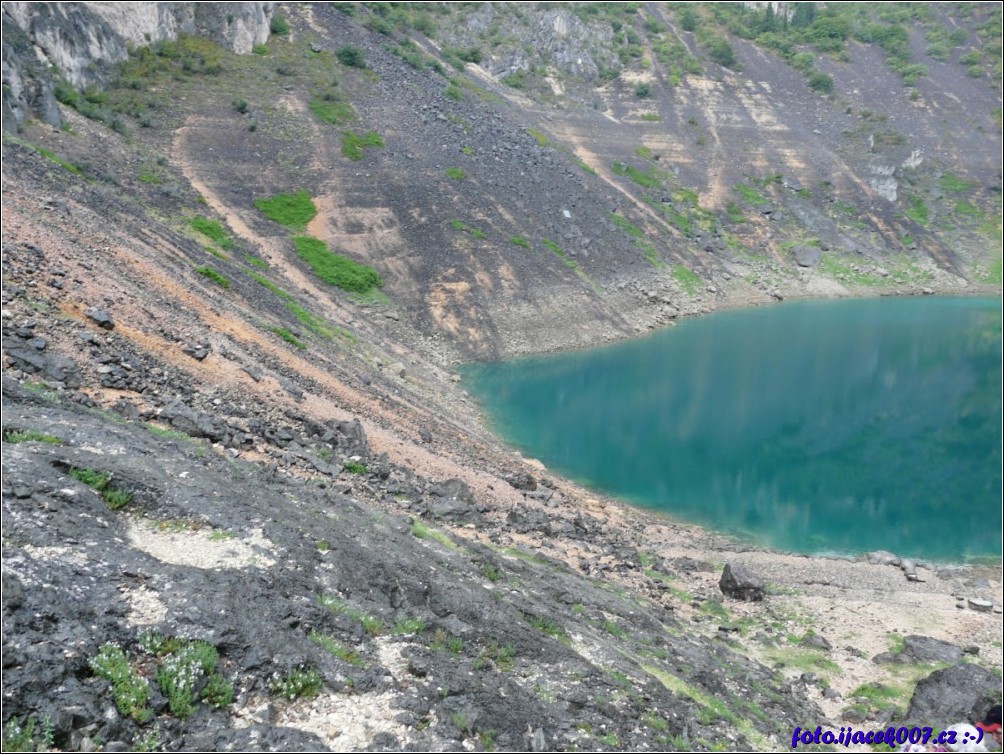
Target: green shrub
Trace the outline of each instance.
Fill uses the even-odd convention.
[[[270,23],[270,32],[277,35],[284,35],[289,33],[291,27],[287,20],[284,17],[277,14],[272,19]]]
[[[360,135],[350,131],[342,132],[341,140],[342,142],[342,154],[351,160],[356,161],[362,159],[364,148],[375,148],[384,146],[384,141],[380,135],[372,131]]]
[[[636,98],[647,98],[651,96],[651,87],[649,83],[645,82],[638,82],[634,88],[634,94]]]
[[[216,284],[225,289],[230,287],[230,281],[225,277],[208,266],[203,266],[195,269],[197,273],[207,278]]]
[[[274,694],[292,700],[299,698],[312,698],[319,693],[323,685],[321,677],[317,670],[310,668],[296,668],[285,676],[277,676],[272,680],[271,689]]]
[[[88,662],[91,670],[99,677],[110,682],[113,688],[113,700],[119,712],[130,717],[139,722],[144,722],[150,719],[153,713],[147,706],[150,697],[149,682],[134,669],[121,648],[112,644],[105,644],[100,648],[99,653]]]
[[[269,51],[267,45],[263,44],[255,44],[252,48],[252,53],[256,55],[267,55]]]
[[[451,82],[444,91],[444,96],[455,101],[461,101],[463,98],[463,93],[462,89]]]
[[[682,265],[675,265],[672,269],[672,278],[678,282],[690,296],[699,290],[702,284],[701,278],[687,268]]]
[[[819,71],[815,71],[808,76],[808,85],[815,91],[825,94],[833,93],[834,83],[832,76]]]
[[[661,186],[661,180],[656,173],[654,168],[643,171],[622,162],[616,162],[611,167],[612,171],[618,175],[625,176],[637,184],[645,188],[657,188]]]
[[[301,189],[292,194],[278,194],[269,198],[256,199],[254,203],[257,208],[270,219],[282,225],[295,229],[300,229],[306,226],[317,214],[317,209],[307,192]]]
[[[444,170],[444,174],[448,177],[455,180],[462,180],[466,179],[467,175],[463,169],[456,167],[450,167]]]
[[[509,239],[511,243],[518,246],[522,248],[529,249],[530,247],[530,242],[525,238],[521,236],[514,236]]]
[[[368,469],[366,465],[352,460],[344,462],[343,469],[353,474],[362,474],[367,473]]]
[[[233,100],[233,105],[236,111],[241,114],[246,114],[249,109],[249,105],[247,101],[242,98],[238,98]]]
[[[330,252],[323,242],[307,236],[295,236],[293,240],[298,256],[309,265],[317,277],[327,283],[355,293],[364,294],[375,288],[380,288],[382,282],[377,272],[368,266],[357,263],[347,257]]]
[[[53,750],[53,726],[47,717],[43,719],[40,727],[36,728],[39,724],[33,713],[22,721],[14,716],[9,719],[3,730],[3,752],[21,752],[48,751]]]
[[[365,69],[366,65],[362,51],[358,48],[351,45],[345,45],[336,50],[336,57],[339,62],[344,65],[361,69]]]

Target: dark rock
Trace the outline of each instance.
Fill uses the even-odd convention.
[[[904,637],[903,649],[901,653],[902,662],[933,663],[944,662],[956,664],[961,660],[963,653],[962,649],[953,644],[930,637],[914,635]]]
[[[525,472],[520,472],[504,476],[505,481],[516,489],[528,491],[533,491],[537,489],[537,481],[533,476]]]
[[[1000,678],[978,665],[964,663],[933,672],[917,684],[904,719],[910,721],[940,721],[981,720],[986,710],[1000,699]]]
[[[72,359],[56,354],[48,354],[42,353],[30,347],[17,346],[7,349],[8,358],[12,366],[16,366],[29,372],[40,373],[50,380],[61,383],[66,387],[71,388],[80,387],[82,383],[80,371],[76,363]]]
[[[419,436],[422,442],[427,444],[432,442],[433,436],[431,432],[427,428],[422,427],[418,431]]]
[[[831,644],[823,636],[816,634],[808,634],[799,639],[798,646],[825,650],[823,651],[828,651],[832,649]]]
[[[94,307],[87,309],[85,313],[89,319],[102,328],[108,330],[114,329],[115,325],[113,318],[106,310]]]
[[[728,597],[744,601],[760,601],[764,599],[765,593],[764,583],[760,577],[741,564],[734,565],[727,563],[724,568],[719,583],[720,590]]]
[[[798,245],[791,249],[792,255],[795,261],[799,266],[809,268],[817,266],[821,258],[821,251],[819,247]]]

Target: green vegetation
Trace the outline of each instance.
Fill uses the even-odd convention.
[[[35,715],[31,714],[23,720],[12,716],[4,727],[2,740],[4,752],[40,752],[53,750],[54,741],[52,724],[48,718],[44,718],[40,725]]]
[[[451,81],[444,91],[444,96],[455,101],[461,101],[463,98],[463,90]]]
[[[38,154],[53,163],[61,167],[67,171],[75,175],[82,176],[83,172],[80,167],[61,158],[52,151],[36,145],[19,138],[5,135],[3,140],[26,148]]]
[[[456,167],[449,167],[444,170],[444,174],[449,178],[456,180],[462,180],[466,179],[467,175],[463,169]]]
[[[688,295],[693,295],[700,290],[703,281],[694,273],[686,267],[682,265],[674,265],[671,274],[672,278],[680,284]]]
[[[620,229],[633,238],[639,238],[643,237],[644,233],[641,228],[634,225],[621,215],[612,212],[608,214],[609,219]]]
[[[110,476],[90,469],[82,468],[71,468],[68,475],[90,487],[100,494],[109,508],[113,510],[118,510],[126,506],[132,500],[132,493],[112,486]]]
[[[17,444],[27,442],[41,442],[47,444],[57,445],[61,443],[60,439],[54,436],[41,432],[33,430],[21,430],[10,427],[3,427],[2,434],[3,441],[13,444]]]
[[[530,249],[530,242],[525,238],[521,236],[514,236],[510,238],[510,243],[525,249]]]
[[[651,85],[646,82],[639,82],[634,87],[634,96],[637,98],[647,98],[651,96]]]
[[[255,207],[270,219],[279,224],[294,229],[302,229],[317,215],[317,209],[307,191],[301,189],[291,194],[278,194],[269,198],[261,198],[254,201]]]
[[[281,327],[274,327],[269,330],[281,338],[281,339],[300,350],[307,350],[307,345],[297,338],[292,332],[285,328]]]
[[[647,122],[656,122],[661,121],[661,116],[657,113],[643,113],[640,115],[640,119]]]
[[[905,215],[919,224],[926,227],[929,219],[929,211],[922,197],[915,194],[908,197],[909,207],[904,212]]]
[[[578,265],[575,261],[568,258],[563,250],[552,240],[546,238],[542,239],[542,244],[552,253],[562,260],[565,265],[571,269],[578,270]]]
[[[337,598],[325,595],[319,598],[320,604],[336,613],[350,618],[360,623],[366,632],[374,636],[379,634],[383,628],[383,622],[378,618],[369,615],[355,608],[353,608]]]
[[[342,150],[342,154],[350,160],[357,161],[362,159],[364,152],[363,150],[369,148],[379,148],[385,145],[383,138],[375,132],[371,131],[361,135],[350,131],[346,131],[341,134]]]
[[[641,170],[622,162],[616,162],[610,167],[615,174],[627,177],[635,183],[645,188],[657,188],[661,186],[662,181],[653,167],[646,170]]]
[[[756,205],[765,203],[769,200],[755,188],[747,183],[739,183],[734,186],[735,191],[747,204]]]
[[[944,174],[939,180],[939,186],[944,193],[964,193],[971,189],[973,184],[960,178],[949,172]]]
[[[457,549],[457,545],[444,533],[435,529],[425,525],[417,519],[413,519],[411,530],[412,535],[419,539],[431,539],[450,549]]]
[[[288,34],[291,28],[287,20],[282,16],[276,13],[273,17],[270,23],[270,31],[274,34],[279,36]]]
[[[487,563],[482,566],[481,571],[482,575],[491,582],[496,582],[500,580],[502,576],[502,573],[500,569],[492,564]]]
[[[396,623],[391,630],[391,633],[397,635],[413,635],[422,633],[425,629],[425,622],[420,618],[403,618]]]
[[[440,652],[448,651],[453,654],[459,654],[463,649],[463,639],[450,634],[442,628],[437,628],[430,647],[433,651]]]
[[[293,296],[285,291],[261,274],[249,272],[250,277],[281,299],[286,307],[298,321],[317,335],[328,338],[338,335],[349,340],[355,340],[354,336],[342,329],[329,324],[322,319],[310,313],[297,304]]]
[[[219,286],[225,289],[230,287],[231,283],[228,279],[208,266],[203,266],[195,269],[197,273],[207,278]]]
[[[168,640],[169,650],[163,658],[156,674],[157,683],[162,693],[168,700],[168,707],[173,715],[183,718],[193,713],[199,698],[197,690],[199,680],[203,677],[209,678],[201,696],[213,707],[224,707],[232,701],[233,693],[232,683],[215,673],[220,658],[215,647],[204,641]]]
[[[366,663],[356,652],[347,646],[340,643],[330,636],[313,631],[307,636],[312,642],[316,643],[332,655],[345,662],[356,667],[365,667]]]
[[[380,287],[382,282],[377,272],[368,266],[357,263],[347,257],[330,252],[327,246],[320,240],[306,236],[296,236],[292,239],[298,256],[309,265],[316,276],[324,282],[354,293],[363,294]]]
[[[559,641],[564,644],[570,644],[570,639],[563,629],[556,623],[545,618],[525,612],[521,612],[522,616],[527,623],[549,636]]]
[[[317,670],[313,668],[296,668],[284,676],[275,675],[269,687],[273,694],[291,700],[302,698],[313,698],[318,694],[323,686],[323,682]]]
[[[366,465],[355,461],[345,461],[342,468],[352,474],[362,474],[367,473],[368,469]]]
[[[336,50],[336,59],[343,65],[360,69],[365,69],[366,65],[362,51],[358,48],[351,45],[345,45]]]
[[[112,644],[105,644],[100,649],[98,654],[90,660],[89,665],[94,674],[112,684],[114,702],[119,712],[139,722],[144,722],[150,719],[153,713],[147,706],[150,696],[149,682],[135,670],[120,647]]]
[[[189,222],[190,226],[197,231],[208,238],[219,247],[223,249],[230,249],[232,246],[232,240],[224,227],[219,222],[200,216],[195,216]]]
[[[539,146],[543,147],[549,145],[549,140],[547,136],[537,129],[533,128],[528,128],[528,132],[537,142]]]
[[[349,103],[339,100],[336,95],[327,92],[321,96],[311,98],[308,105],[311,112],[321,121],[333,125],[342,125],[351,121],[357,116]]]
[[[485,233],[479,229],[467,225],[461,221],[453,218],[450,222],[451,227],[455,230],[461,232],[466,232],[473,237],[477,239],[484,239],[487,237]]]

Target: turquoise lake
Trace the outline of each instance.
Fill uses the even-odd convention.
[[[1001,300],[927,297],[793,302],[690,319],[646,337],[585,351],[463,367],[464,384],[484,409],[493,428],[512,445],[568,477],[610,495],[770,547],[794,552],[854,554],[877,549],[946,562],[1001,556],[1001,359]]]

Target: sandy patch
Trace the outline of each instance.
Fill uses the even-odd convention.
[[[157,528],[156,524],[144,521],[129,521],[127,534],[130,544],[162,562],[205,569],[260,567],[274,566],[276,554],[271,543],[260,529],[253,531],[251,535],[238,539],[219,538],[220,532],[201,531],[166,532]]]

